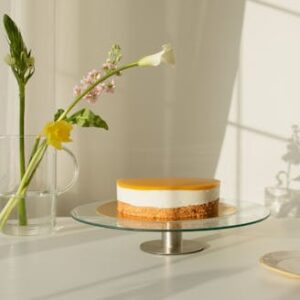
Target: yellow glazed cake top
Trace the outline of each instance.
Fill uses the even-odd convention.
[[[126,188],[140,190],[203,190],[212,189],[220,186],[220,181],[214,179],[192,178],[129,178],[127,179],[121,179],[117,180],[117,186],[122,188]]]

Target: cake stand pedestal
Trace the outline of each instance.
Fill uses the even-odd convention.
[[[205,246],[203,243],[195,241],[189,240],[182,240],[182,232],[174,232],[162,232],[161,235],[162,235],[160,240],[155,240],[147,241],[141,244],[140,247],[141,250],[148,253],[162,255],[173,255],[188,254],[198,252],[204,250]]]
[[[71,211],[71,216],[78,221],[87,224],[112,229],[131,231],[150,232],[157,232],[161,233],[161,240],[146,241],[139,246],[141,250],[148,253],[160,255],[176,255],[193,253],[198,252],[206,248],[204,244],[200,242],[191,240],[186,240],[182,239],[182,232],[217,230],[232,228],[258,223],[269,217],[269,210],[263,206],[258,204],[241,202],[237,204],[231,204],[227,203],[222,199],[219,205],[219,216],[214,218],[202,219],[171,221],[148,221],[135,219],[127,219],[119,217],[117,211],[117,201],[101,202],[97,202],[79,206]]]

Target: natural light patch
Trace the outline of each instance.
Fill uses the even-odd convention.
[[[282,158],[288,146],[287,141],[291,133],[291,127],[295,124],[299,125],[300,97],[299,80],[300,58],[300,45],[298,41],[300,34],[300,2],[292,1],[260,1],[248,0],[246,6],[243,30],[243,37],[241,47],[239,71],[233,93],[232,104],[217,170],[215,176],[223,181],[222,194],[226,197],[232,197],[238,200],[265,203],[265,187],[276,186],[276,173],[287,166]]]

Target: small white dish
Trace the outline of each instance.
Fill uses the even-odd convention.
[[[282,275],[289,277],[289,278],[300,279],[300,251],[276,251],[278,252],[273,252],[265,254],[264,256],[260,258],[260,261],[261,265],[262,265],[268,269],[281,274]]]

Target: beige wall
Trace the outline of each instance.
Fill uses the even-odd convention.
[[[132,70],[117,80],[117,90],[114,96],[105,96],[92,108],[110,124],[110,132],[93,129],[78,129],[74,134],[74,143],[70,146],[77,155],[81,168],[79,181],[70,192],[60,197],[59,208],[61,213],[67,213],[76,204],[114,198],[115,180],[120,177],[135,176],[214,176],[222,179],[222,194],[226,198],[259,202],[264,202],[264,187],[275,184],[274,178],[278,171],[286,169],[286,164],[281,158],[285,153],[291,126],[298,123],[300,103],[298,77],[299,64],[300,6],[298,1],[270,0],[227,1],[207,0],[153,0],[97,0],[25,1],[2,1],[1,12],[11,10],[24,28],[25,33],[37,57],[38,71],[30,87],[31,112],[28,128],[33,131],[51,117],[53,109],[65,106],[72,97],[72,88],[86,72],[102,63],[111,44],[117,41],[122,45],[124,63],[156,50],[165,42],[171,42],[176,49],[177,63],[175,70],[168,68]],[[5,112],[0,110],[0,132],[9,132],[12,127],[14,106],[6,104]],[[1,65],[1,98],[13,98],[14,87]],[[69,161],[61,155],[59,166],[61,183],[67,182],[70,173]],[[293,176],[298,176],[297,166],[292,166]],[[0,57],[6,52],[1,45]]]

